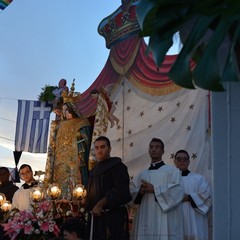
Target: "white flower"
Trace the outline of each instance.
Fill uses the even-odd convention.
[[[36,234],[40,234],[40,231],[41,230],[37,229],[33,232]]]
[[[41,226],[43,222],[44,221],[39,220],[41,221],[38,221],[38,226]]]
[[[35,206],[31,205],[28,210],[31,212],[33,212],[34,211],[34,207]]]
[[[29,226],[32,224],[31,220],[27,220],[27,222],[25,223],[28,227]]]
[[[72,212],[71,211],[67,211],[66,214],[66,216],[70,216]]]
[[[41,210],[37,215],[37,217],[42,218],[44,217],[43,211]]]
[[[80,213],[81,211],[83,213],[85,210],[82,206],[80,209]]]

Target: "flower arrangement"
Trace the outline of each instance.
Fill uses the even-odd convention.
[[[44,201],[35,204],[30,208],[26,210],[20,211],[17,209],[13,209],[9,214],[8,218],[7,223],[2,224],[4,228],[4,230],[11,240],[31,240],[29,239],[40,240],[49,239],[59,236],[60,230],[54,218],[53,207],[52,203],[48,201]]]
[[[56,96],[53,93],[54,90],[59,88],[56,86],[45,85],[42,89],[42,91],[38,97],[39,101],[52,101],[54,100]]]

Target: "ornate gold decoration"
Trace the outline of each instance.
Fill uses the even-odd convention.
[[[70,92],[66,91],[64,91],[62,92],[63,102],[66,103],[76,103],[80,101],[81,95],[81,94],[77,92],[73,92],[75,91],[75,79],[73,79],[72,85],[70,89]]]

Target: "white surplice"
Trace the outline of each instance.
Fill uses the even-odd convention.
[[[184,240],[208,240],[208,216],[207,214],[212,203],[211,196],[211,191],[210,186],[206,180],[202,175],[195,173],[190,172],[187,176],[183,176],[183,181],[186,194],[190,195],[197,207],[193,208],[190,202],[184,202],[182,208],[183,206],[184,228]]]
[[[140,188],[141,180],[146,180],[154,185],[154,193],[148,193],[144,195],[135,215],[131,237],[132,240],[183,240],[182,204],[181,203],[184,196],[184,191],[181,173],[177,168],[169,165],[165,165],[156,170],[145,170],[139,173],[139,175],[132,179],[130,185],[130,190],[134,200]]]
[[[33,203],[31,199],[30,198],[30,189],[25,189],[22,187],[15,192],[12,201],[12,208],[17,208],[21,211],[29,208]]]

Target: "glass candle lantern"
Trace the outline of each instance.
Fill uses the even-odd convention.
[[[9,202],[11,201],[5,201],[1,206],[1,210],[5,212],[7,212],[11,210],[12,206],[13,205]]]
[[[34,201],[32,202],[37,202],[42,200],[44,196],[44,192],[42,188],[37,186],[30,189],[30,198]]]
[[[54,184],[50,184],[47,190],[47,194],[50,198],[54,200],[55,199],[59,198],[61,194],[61,190],[59,186],[57,185],[59,184],[52,183]]]
[[[85,187],[81,184],[78,184],[74,187],[73,192],[73,197],[77,199],[80,199],[85,197],[86,195],[86,191]]]

